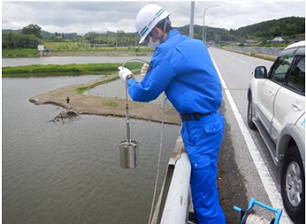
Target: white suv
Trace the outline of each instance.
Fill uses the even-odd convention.
[[[272,66],[269,73],[264,66],[255,67],[254,76],[249,86],[247,98],[248,98],[248,124],[251,129],[257,129],[268,147],[275,164],[281,167],[281,190],[284,206],[288,214],[295,223],[305,223],[305,125],[305,40],[291,45],[284,49]]]

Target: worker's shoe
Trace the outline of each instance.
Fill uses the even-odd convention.
[[[198,224],[198,221],[197,221],[193,212],[189,212],[189,214],[187,222],[189,224]]]

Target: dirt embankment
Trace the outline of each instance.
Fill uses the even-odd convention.
[[[95,83],[113,79],[117,74],[109,75],[90,82],[77,85],[68,86],[37,95],[30,98],[29,101],[38,105],[43,104],[51,104],[58,105],[64,108],[70,108],[78,113],[87,114],[99,115],[106,116],[115,116],[124,117],[126,113],[126,105],[125,99],[114,98],[108,97],[104,97],[92,96],[84,94],[78,92],[77,89],[81,87],[86,87],[94,84]],[[129,101],[128,105],[129,109],[129,114],[130,118],[147,120],[161,122],[162,120],[162,114],[163,110],[162,105],[157,105],[148,103],[144,103]],[[174,124],[181,124],[181,120],[178,113],[173,106],[170,106],[165,109],[164,120],[165,123]],[[69,104],[66,103],[67,96],[69,96],[70,100]]]

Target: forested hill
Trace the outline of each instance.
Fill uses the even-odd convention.
[[[298,34],[302,34],[305,33],[305,17],[287,17],[281,19],[267,21],[256,24],[243,27],[240,28],[234,33],[238,36],[245,36],[247,35],[259,37],[267,37],[286,36],[290,36]]]
[[[290,38],[299,35],[305,35],[305,17],[287,17],[281,19],[266,21],[255,24],[242,27],[236,30],[232,29],[229,30],[220,28],[208,27],[206,29],[207,35],[210,37],[207,39],[212,39],[214,35],[228,36],[228,39],[231,35],[236,38],[245,38],[249,37],[258,38],[272,39],[275,37],[281,36]],[[202,25],[194,25],[194,37],[200,39],[201,39],[202,35]],[[181,33],[185,35],[189,35],[189,25],[177,28]]]

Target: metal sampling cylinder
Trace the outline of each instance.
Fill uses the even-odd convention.
[[[129,140],[125,140],[120,143],[120,163],[123,168],[128,169],[134,168],[138,165],[139,161],[138,156],[139,158],[139,142],[138,142],[134,140],[127,141]]]

